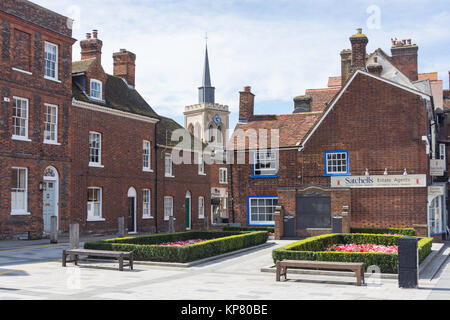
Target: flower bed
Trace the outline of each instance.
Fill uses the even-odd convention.
[[[410,236],[414,236],[415,232],[413,228],[351,228],[351,233],[375,234],[396,235]]]
[[[346,252],[370,252],[374,253],[378,252],[391,253],[398,253],[398,246],[389,246],[370,244],[334,244],[330,246],[324,251]]]
[[[274,262],[280,261],[285,259],[294,260],[306,260],[348,262],[364,262],[366,269],[370,266],[375,265],[379,267],[382,273],[397,273],[398,267],[398,253],[390,252],[356,252],[328,251],[326,250],[336,244],[351,245],[365,245],[370,244],[380,246],[392,247],[398,245],[398,239],[403,236],[397,236],[378,234],[330,234],[308,238],[291,244],[279,249],[273,250],[272,255]],[[418,238],[419,262],[423,261],[431,251],[432,238]]]
[[[86,242],[83,248],[98,250],[127,251],[133,251],[135,260],[184,263],[196,260],[265,243],[268,237],[268,231],[242,232],[208,231],[189,231],[185,232],[162,234],[157,234],[146,236],[130,237],[111,239],[100,241]],[[185,242],[194,239],[206,239],[201,242],[182,246],[160,245],[172,242]]]
[[[159,244],[156,245],[160,246],[184,246],[191,245],[197,243],[206,241],[207,240],[197,239],[192,239],[190,240],[180,241],[174,242],[170,242]]]

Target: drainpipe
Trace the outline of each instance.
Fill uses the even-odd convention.
[[[159,122],[156,122],[155,125],[154,153],[155,161],[155,172],[154,176],[155,180],[154,187],[154,196],[155,202],[154,200],[155,206],[154,204],[155,212],[155,233],[158,233],[158,182],[158,164],[157,135],[157,126]]]

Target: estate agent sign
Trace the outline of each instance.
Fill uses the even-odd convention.
[[[431,159],[430,162],[430,175],[435,176],[443,176],[446,168],[445,167],[445,161],[441,159]]]
[[[393,188],[416,187],[426,187],[426,174],[419,174],[415,175],[379,175],[357,176],[331,176],[331,187],[334,188]]]

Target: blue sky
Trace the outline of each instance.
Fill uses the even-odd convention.
[[[448,88],[448,71],[450,67],[450,8],[448,0],[398,0],[392,1],[339,0],[271,0],[88,0],[33,0],[38,4],[75,19],[73,38],[84,39],[85,33],[97,28],[104,43],[102,59],[105,71],[112,74],[112,53],[124,48],[137,54],[136,87],[158,113],[173,118],[183,125],[183,106],[197,103],[197,88],[201,83],[205,42],[205,32],[208,32],[208,44],[212,82],[216,89],[216,102],[229,105],[231,110],[231,128],[235,125],[237,118],[239,91],[249,84],[255,94],[255,113],[290,113],[293,109],[293,97],[304,93],[305,89],[326,87],[328,76],[340,75],[340,50],[351,47],[348,39],[360,26],[369,39],[368,52],[381,48],[390,54],[391,38],[405,39],[410,38],[419,45],[419,72],[439,71],[439,79],[444,80],[444,88]],[[73,60],[79,60],[79,42],[74,45]]]

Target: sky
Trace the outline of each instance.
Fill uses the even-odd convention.
[[[113,74],[112,54],[123,48],[136,53],[136,88],[158,114],[170,117],[184,125],[184,106],[198,103],[198,88],[201,84],[207,32],[207,38],[212,84],[216,89],[216,102],[230,106],[230,128],[234,128],[238,118],[239,91],[250,85],[255,96],[255,114],[280,114],[293,112],[293,97],[304,94],[305,89],[326,87],[328,77],[340,75],[340,51],[351,47],[349,37],[355,33],[356,28],[362,28],[369,39],[368,53],[380,48],[390,54],[391,38],[410,39],[419,46],[419,72],[437,71],[440,80],[444,80],[444,89],[449,89],[450,51],[450,11],[449,0],[215,0],[32,0],[33,2],[74,19],[73,38],[83,40],[87,32],[97,29],[103,44],[102,64],[106,72]],[[80,60],[80,48],[78,40],[73,47],[73,60]]]

